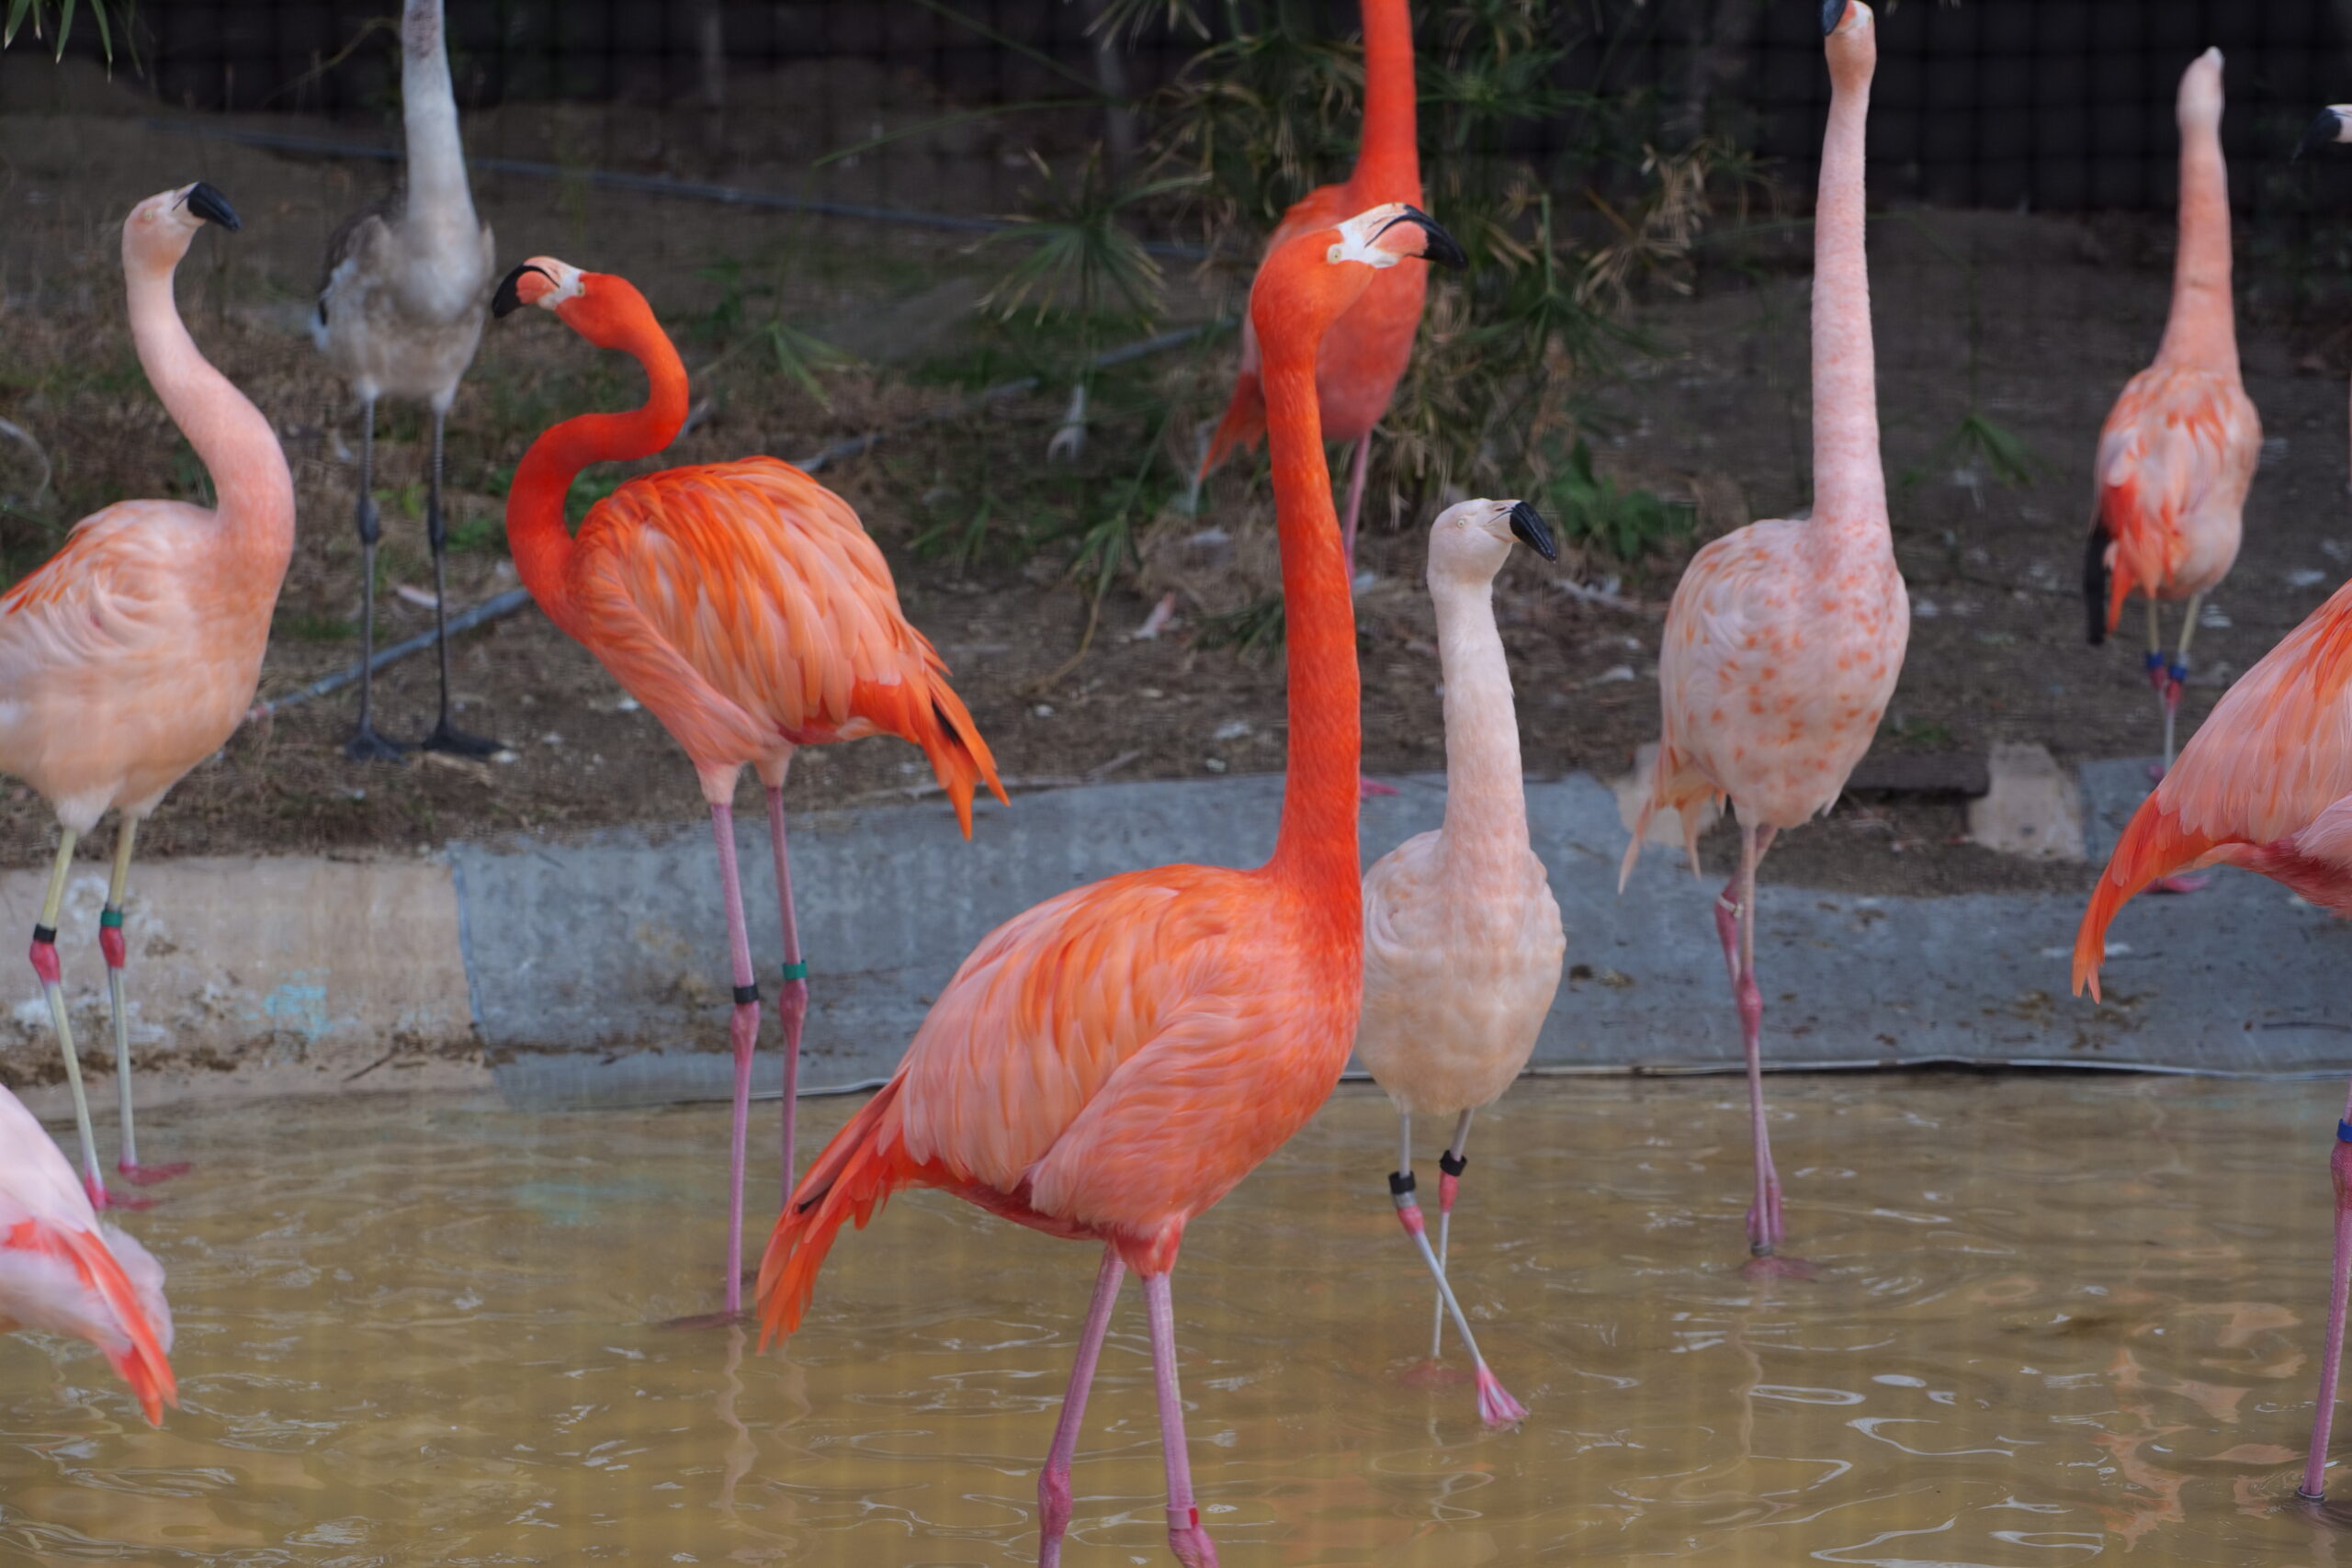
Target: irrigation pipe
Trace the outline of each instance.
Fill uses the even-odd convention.
[[[732,186],[498,157],[472,156],[468,162],[478,170],[543,179],[580,178],[595,186],[641,194],[768,209],[967,232],[992,233],[1023,227],[1005,220],[805,197]],[[403,156],[397,148],[150,118],[141,120],[145,128],[174,135],[221,141],[274,151],[314,156],[397,162]],[[1146,241],[1142,247],[1155,255],[1182,260],[1203,260],[1212,254],[1206,248],[1172,242]]]
[[[1201,339],[1234,324],[1234,318],[1222,319],[1162,333],[1104,352],[1091,361],[1091,369],[1107,369]],[[1039,387],[1044,378],[1035,375],[990,387],[895,426],[897,432],[962,417]],[[356,683],[361,677],[361,663],[356,662],[282,697],[254,704],[246,713],[245,723],[266,717]],[[452,637],[513,615],[532,602],[527,590],[518,588],[497,595],[448,619],[446,631]],[[879,430],[833,444],[793,465],[811,474],[825,467],[868,451],[892,431]],[[374,672],[434,647],[436,634],[426,631],[379,650],[368,666]]]

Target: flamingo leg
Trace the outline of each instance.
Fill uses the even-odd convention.
[[[74,1102],[84,1167],[84,1182],[94,1208],[104,1210],[109,1206],[96,1156],[95,1135],[62,986],[62,967],[55,950],[56,925],[78,835],[74,829],[62,828],[59,847],[39,920],[33,934],[29,958],[41,985],[58,1036]]]
[[[1039,1568],[1059,1568],[1062,1541],[1072,1513],[1071,1468],[1087,1400],[1125,1268],[1114,1246],[1106,1246],[1049,1454],[1039,1479],[1040,1527]]]
[[[1457,1195],[1459,1178],[1466,1168],[1465,1142],[1475,1111],[1464,1111],[1458,1120],[1452,1144],[1441,1159],[1441,1210],[1436,1258],[1442,1276],[1447,1264],[1451,1213]],[[1431,1357],[1433,1360],[1441,1355],[1446,1313],[1443,1292],[1440,1293],[1435,1303]]]
[[[1218,1568],[1218,1556],[1211,1538],[1201,1526],[1191,1479],[1174,1341],[1172,1303],[1168,1273],[1141,1275],[1153,1360],[1168,1486],[1167,1520],[1170,1549],[1184,1568]]]
[[[1352,444],[1351,473],[1347,501],[1341,522],[1343,551],[1351,585],[1354,579],[1354,548],[1362,503],[1367,479],[1369,448],[1371,436],[1368,433]]]
[[[1755,880],[1758,864],[1773,831],[1743,824],[1738,922],[1740,942],[1738,970],[1734,987],[1736,1005],[1741,1022],[1749,1090],[1756,1195],[1747,1221],[1751,1251],[1758,1258],[1771,1258],[1781,1237],[1781,1187],[1770,1154],[1760,1066],[1760,1023],[1763,1005],[1754,969]]]
[[[372,720],[372,671],[375,627],[376,551],[380,536],[379,515],[372,491],[375,399],[362,400],[362,436],[356,519],[362,558],[362,638],[359,709],[356,729],[345,748],[345,757],[356,761],[397,760],[405,749],[375,732]]]
[[[107,901],[100,918],[99,942],[107,964],[111,1021],[116,1056],[120,1138],[118,1171],[135,1185],[146,1185],[184,1175],[191,1168],[183,1162],[159,1166],[142,1166],[138,1160],[135,1137],[132,1074],[124,990],[127,946],[124,931],[124,914],[137,819],[127,816],[119,821]]]
[[[2335,1219],[2330,1305],[2311,1447],[2299,1495],[2314,1502],[2324,1499],[2328,1447],[2337,1392],[2347,1306],[2347,1290],[2352,1287],[2352,1097],[2348,1099],[2330,1158],[2331,1178],[2335,1200]]]
[[[750,1077],[760,1020],[759,995],[752,970],[746,921],[742,903],[730,806],[723,802],[711,803],[713,830],[718,854],[729,942],[734,1003],[730,1022],[730,1041],[735,1065],[730,1143],[729,1233],[724,1314],[731,1319],[741,1311],[743,1211],[747,1146]]]
[[[1388,1185],[1401,1224],[1435,1280],[1440,1298],[1474,1363],[1480,1419],[1491,1427],[1509,1427],[1525,1418],[1527,1412],[1497,1381],[1479,1351],[1473,1334],[1438,1258],[1428,1239],[1410,1170],[1407,1168],[1391,1175]]]
[[[2187,604],[2177,656],[2167,669],[2159,653],[2153,649],[2149,656],[2151,677],[2158,691],[2164,712],[2164,755],[2158,778],[2168,773],[2176,754],[2177,714],[2188,670],[2188,649],[2197,625],[2203,594],[2192,594]],[[2157,893],[2182,894],[2199,891],[2211,880],[2210,874],[2164,876],[2155,880],[2151,888]]]
[[[797,1072],[802,1031],[808,1002],[808,971],[797,930],[797,912],[791,880],[781,781],[766,790],[782,939],[781,985],[777,1003],[785,1041],[782,1088],[781,1135],[784,1201],[788,1205],[795,1183]]]
[[[422,743],[422,749],[484,759],[503,749],[500,742],[458,730],[451,719],[451,660],[447,629],[446,554],[447,539],[442,500],[446,406],[436,401],[433,408],[426,520],[435,585],[435,609],[439,682],[439,713],[435,727]]]

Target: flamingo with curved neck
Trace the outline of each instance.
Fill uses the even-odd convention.
[[[642,295],[624,279],[538,256],[518,267],[502,282],[492,307],[500,317],[530,304],[548,310],[593,344],[631,355],[647,373],[648,400],[631,411],[575,415],[541,434],[518,465],[505,508],[510,548],[525,585],[556,625],[588,649],[688,752],[712,818],[730,955],[734,1071],[725,1320],[741,1312],[742,1213],[750,1078],[761,1017],[736,856],[731,802],[741,768],[752,765],[765,789],[782,935],[779,1006],[785,1038],[782,1122],[783,1190],[793,1187],[797,1069],[808,982],[794,907],[782,791],[797,748],[888,732],[922,747],[969,837],[974,790],[982,782],[1003,802],[993,760],[933,646],[903,616],[887,563],[848,504],[799,469],[767,457],[671,469],[629,480],[590,510],[574,537],[563,509],[573,478],[592,463],[639,459],[664,448],[683,426],[688,404],[685,369]]]

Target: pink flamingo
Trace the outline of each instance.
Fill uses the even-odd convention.
[[[1879,447],[1864,231],[1863,152],[1869,90],[1875,62],[1874,16],[1860,0],[1829,0],[1823,13],[1833,89],[1819,177],[1812,322],[1815,503],[1810,518],[1757,522],[1713,541],[1695,555],[1672,598],[1659,660],[1664,728],[1653,780],[1621,868],[1621,891],[1635,862],[1653,811],[1664,807],[1679,813],[1694,876],[1698,818],[1705,804],[1729,796],[1741,827],[1741,866],[1717,904],[1716,922],[1741,1019],[1751,1109],[1756,1193],[1747,1226],[1757,1271],[1800,1271],[1802,1265],[1770,1263],[1782,1235],[1780,1183],[1770,1156],[1760,1071],[1761,995],[1754,973],[1756,866],[1777,831],[1801,825],[1834,804],[1870,743],[1899,674],[1908,633],[1908,602],[1892,547]]]
[[[895,1190],[939,1187],[1001,1216],[1057,1236],[1101,1243],[1103,1253],[1060,1419],[1039,1483],[1042,1568],[1057,1564],[1071,1510],[1070,1469],[1094,1367],[1125,1269],[1141,1274],[1158,1389],[1172,1551],[1187,1568],[1214,1568],[1218,1557],[1195,1507],[1183,1429],[1170,1281],[1184,1229],[1293,1134],[1329,1096],[1348,1056],[1362,1002],[1363,942],[1355,783],[1361,739],[1354,617],[1334,517],[1315,392],[1317,344],[1376,276],[1417,255],[1461,263],[1459,248],[1424,213],[1393,203],[1292,240],[1261,270],[1250,305],[1263,353],[1288,630],[1290,769],[1273,858],[1252,872],[1179,864],[1128,874],[1067,892],[1016,917],[982,940],[934,1003],[896,1075],[819,1155],[776,1224],[759,1272],[763,1343],[798,1326],[825,1255],[843,1223],[864,1224]]]
[[[2219,133],[2222,107],[2222,52],[2211,48],[2187,67],[2177,90],[2177,118],[2181,138],[2178,244],[2169,319],[2154,363],[2130,380],[2103,426],[2097,453],[2094,519],[2086,549],[2084,587],[2090,644],[2099,646],[2116,628],[2126,599],[2135,589],[2145,596],[2148,639],[2145,671],[2161,701],[2165,769],[2173,762],[2177,716],[2201,599],[2227,575],[2241,544],[2243,507],[2262,446],[2259,419],[2242,385],[2233,323],[2231,231],[2226,171]],[[2161,649],[2158,603],[2187,599],[2177,652],[2168,668]],[[2199,884],[2174,881],[2164,891],[2187,891]]]
[[[6,1088],[0,1088],[0,1330],[47,1330],[77,1336],[97,1348],[135,1395],[149,1424],[159,1425],[163,1404],[177,1405],[175,1381],[166,1357],[174,1339],[173,1321],[163,1292],[164,1271],[150,1254],[128,1235],[100,1222],[64,1156],[32,1114]]]
[[[1449,1312],[1476,1370],[1482,1420],[1508,1426],[1526,1415],[1489,1372],[1445,1277],[1450,1221],[1475,1111],[1496,1101],[1525,1066],[1556,992],[1566,946],[1561,918],[1544,863],[1531,848],[1510,678],[1491,604],[1492,583],[1518,538],[1552,561],[1557,551],[1543,518],[1526,502],[1472,500],[1447,510],[1431,526],[1427,577],[1436,611],[1443,689],[1447,791],[1444,823],[1391,850],[1365,874],[1364,998],[1355,1052],[1400,1112],[1399,1164],[1389,1183],[1407,1233],[1438,1281],[1431,1358],[1439,1356]],[[1439,1239],[1432,1254],[1416,1197],[1411,1160],[1411,1121],[1415,1112],[1456,1117],[1452,1142],[1441,1158]]]
[[[217,510],[154,499],[121,502],[79,522],[58,554],[0,596],[0,771],[19,776],[55,808],[61,839],[30,952],[67,1066],[90,1201],[107,1204],[62,988],[54,934],[75,844],[109,808],[119,812],[112,874],[98,931],[108,976],[120,1117],[119,1172],[140,1185],[185,1172],[186,1165],[142,1166],[137,1158],[124,977],[124,906],[136,828],[180,778],[222,746],[252,705],[277,596],[291,554],[294,506],[289,469],[273,431],[253,404],[203,358],[178,316],[172,291],[175,270],[204,222],[238,229],[237,216],[219,191],[200,182],[147,198],[125,220],[122,249],[133,343],[149,380],[205,467],[220,500]]]
[[[767,457],[677,468],[631,479],[589,511],[574,538],[563,508],[573,478],[590,463],[635,459],[663,449],[677,434],[688,412],[686,371],[642,295],[625,279],[538,256],[515,268],[499,286],[492,310],[501,318],[527,304],[548,310],[594,344],[631,354],[649,376],[649,401],[628,413],[577,415],[541,434],[517,467],[506,509],[509,543],[523,581],[554,623],[591,650],[688,752],[712,817],[729,939],[734,1003],[729,1032],[735,1058],[726,1316],[741,1313],[742,1213],[750,1075],[761,1016],[737,870],[731,802],[741,768],[753,766],[766,792],[784,950],[779,1010],[784,1023],[783,1179],[786,1197],[794,1181],[797,1067],[808,988],[792,897],[782,792],[797,748],[888,732],[922,748],[968,837],[976,784],[1006,800],[991,755],[932,645],[903,616],[888,564],[847,503],[797,468]]]

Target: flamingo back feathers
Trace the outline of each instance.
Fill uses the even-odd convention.
[[[2103,590],[2106,634],[2115,631],[2126,598],[2135,590],[2153,598],[2176,599],[2210,589],[2226,574],[2239,547],[2242,506],[2260,452],[2260,422],[2235,377],[2182,365],[2161,363],[2135,376],[2123,390],[2102,429],[2096,463],[2097,493],[2092,541],[2086,563],[2086,596]]]
[[[589,513],[571,563],[574,602],[586,640],[627,687],[662,719],[699,766],[743,764],[791,746],[892,733],[923,750],[968,837],[972,797],[978,784],[1005,800],[993,759],[933,647],[903,615],[887,562],[847,503],[797,468],[770,458],[679,468],[630,480]]]

